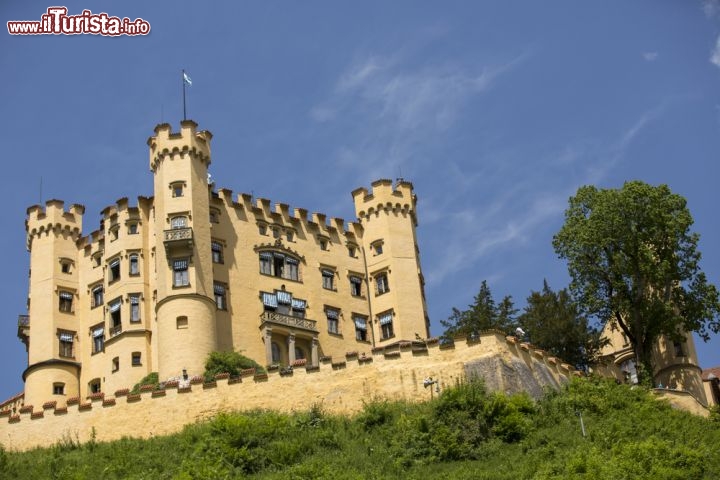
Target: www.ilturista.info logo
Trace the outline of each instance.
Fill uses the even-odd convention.
[[[44,35],[48,34],[61,35],[89,34],[110,36],[129,35],[147,35],[150,31],[150,23],[140,18],[133,20],[111,16],[105,13],[94,14],[89,10],[84,10],[80,15],[67,15],[67,7],[49,7],[46,14],[42,15],[40,21],[7,21],[8,32],[12,35]]]

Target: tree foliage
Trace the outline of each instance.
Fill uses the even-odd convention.
[[[205,364],[204,378],[208,381],[214,380],[215,375],[222,373],[228,373],[232,376],[239,376],[242,369],[256,368],[258,373],[265,372],[265,369],[253,360],[235,351],[224,352],[218,351],[214,351],[209,354]]]
[[[577,366],[584,366],[591,362],[598,352],[601,345],[601,334],[599,330],[590,325],[587,317],[580,314],[578,307],[565,288],[555,293],[544,280],[542,292],[532,291],[527,300],[527,304],[522,315],[518,318],[518,322],[529,337],[533,344],[566,361]]]
[[[471,336],[492,329],[508,332],[514,328],[516,321],[515,316],[517,312],[510,296],[504,297],[498,305],[495,301],[487,282],[483,280],[478,293],[474,298],[474,302],[463,312],[454,307],[450,316],[447,320],[441,320],[441,324],[445,329],[443,337],[449,339],[459,335]]]
[[[652,346],[663,334],[674,340],[681,340],[686,332],[696,332],[706,341],[711,333],[720,330],[718,291],[706,278],[699,265],[700,253],[697,248],[699,235],[690,231],[693,220],[683,197],[672,193],[667,185],[652,186],[639,181],[626,182],[621,189],[599,189],[593,186],[584,186],[570,199],[563,226],[554,238],[553,244],[558,255],[567,260],[572,281],[570,288],[584,313],[597,316],[602,322],[612,322],[624,332],[634,350],[637,366],[643,366],[645,381],[649,381],[653,367],[651,361]]]

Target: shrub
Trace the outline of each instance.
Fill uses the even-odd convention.
[[[151,372],[140,380],[139,382],[135,384],[133,388],[130,392],[130,394],[137,394],[141,392],[141,387],[146,386],[150,386],[154,387],[153,390],[159,388],[159,378],[157,372]]]
[[[255,361],[237,352],[233,351],[226,352],[214,351],[209,354],[205,364],[205,370],[204,375],[206,383],[214,380],[216,375],[222,373],[228,373],[232,377],[239,376],[242,370],[255,368],[256,373],[266,373],[265,369]]]

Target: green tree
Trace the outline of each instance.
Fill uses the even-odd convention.
[[[264,373],[265,369],[253,360],[235,351],[224,352],[218,351],[214,351],[209,354],[205,364],[205,369],[204,376],[207,381],[212,381],[217,374],[224,373],[228,373],[232,376],[239,376],[242,369],[256,368],[257,373]]]
[[[510,331],[515,325],[515,315],[517,311],[510,296],[504,297],[500,303],[496,304],[487,282],[483,280],[478,293],[474,298],[473,304],[469,306],[468,310],[462,311],[454,307],[450,316],[447,320],[441,320],[441,325],[446,328],[442,336],[449,339],[459,335],[475,335],[485,330],[496,329],[506,332]]]
[[[601,332],[589,324],[587,317],[580,314],[578,307],[565,288],[555,293],[544,280],[542,292],[532,291],[527,300],[527,304],[522,315],[518,318],[518,322],[528,335],[533,344],[566,361],[577,366],[585,366],[595,357],[601,345]]]
[[[621,189],[598,189],[593,186],[583,186],[571,200],[565,214],[565,223],[553,240],[554,249],[560,257],[566,259],[572,280],[570,287],[584,313],[597,316],[602,322],[612,322],[624,332],[633,348],[641,380],[647,383],[653,380],[652,347],[662,334],[674,340],[681,340],[686,332],[696,332],[707,341],[711,332],[720,330],[718,291],[706,278],[699,265],[700,253],[697,248],[699,235],[690,231],[693,220],[683,197],[672,193],[667,185],[652,186],[639,181],[626,182]]]

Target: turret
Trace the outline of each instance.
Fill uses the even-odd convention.
[[[25,401],[27,405],[41,404],[48,399],[61,399],[68,395],[78,395],[80,370],[78,343],[80,339],[75,311],[79,295],[77,241],[81,234],[84,209],[83,205],[73,205],[66,212],[63,201],[49,199],[44,207],[37,205],[28,208],[26,221],[27,247],[30,253],[30,277],[28,315],[23,317],[22,328],[19,332],[28,352],[28,366],[22,375],[25,382]]]
[[[418,337],[429,337],[429,329],[424,298],[424,282],[421,270],[415,229],[417,225],[416,214],[416,199],[411,182],[400,181],[393,187],[392,180],[379,180],[372,183],[372,191],[368,192],[364,187],[352,191],[357,218],[363,228],[362,247],[367,264],[370,295],[376,342],[380,346],[403,340],[413,341]]]
[[[209,213],[208,168],[210,161],[210,132],[196,130],[197,124],[191,120],[182,121],[180,133],[172,133],[170,125],[162,124],[155,127],[155,136],[149,138],[150,168],[154,175],[155,234],[157,242],[155,259],[157,276],[157,293],[156,314],[158,342],[158,370],[161,380],[186,374],[193,375],[202,373],[207,354],[216,349],[216,307],[213,297],[213,278]]]

